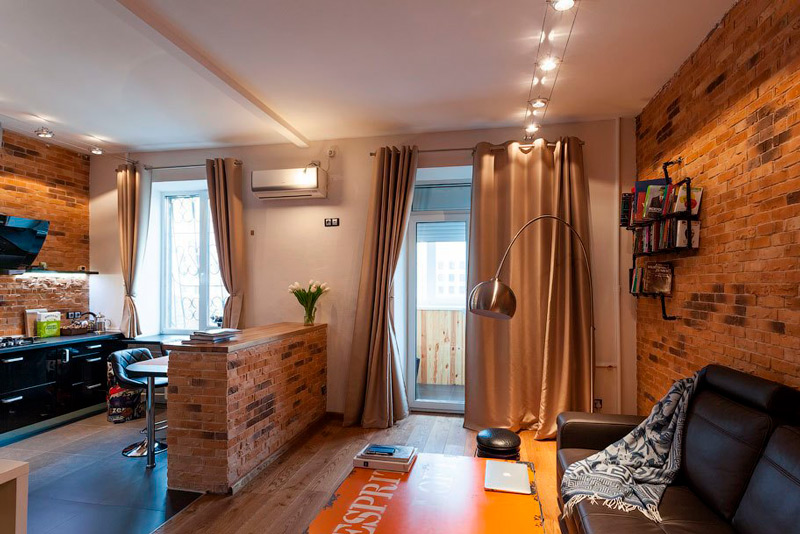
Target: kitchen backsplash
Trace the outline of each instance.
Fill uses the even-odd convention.
[[[36,262],[46,262],[49,269],[76,270],[81,266],[89,267],[89,156],[6,130],[2,132],[2,148],[0,152],[0,213],[29,218],[50,220],[50,231]],[[20,277],[0,275],[0,336],[22,334],[24,330],[24,309],[43,308],[61,312],[65,323],[66,311],[86,311],[89,307],[89,284],[85,274],[66,278]]]

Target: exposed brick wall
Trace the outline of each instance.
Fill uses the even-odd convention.
[[[675,296],[667,301],[669,311],[681,318],[672,323],[661,319],[659,301],[640,298],[637,312],[638,411],[646,414],[672,383],[713,361],[800,388],[800,116],[800,3],[795,0],[740,0],[637,118],[637,166],[640,179],[658,177],[660,162],[682,155],[686,163],[675,173],[677,177],[691,176],[702,188],[700,250],[662,258],[675,264]]]
[[[49,220],[51,224],[48,236],[36,262],[46,262],[51,269],[76,270],[81,266],[89,267],[89,156],[78,153],[6,130],[2,132],[2,148],[0,152],[0,213],[28,218]],[[24,329],[24,309],[41,308],[62,312],[64,320],[67,311],[87,311],[89,304],[88,280],[83,277],[75,280],[39,279],[34,280],[0,275],[0,335],[22,334]]]
[[[275,454],[284,445],[326,413],[327,326],[320,325],[310,330],[271,342],[231,353],[182,352],[174,350],[170,353],[168,419],[168,484],[170,488],[225,493],[248,474]]]

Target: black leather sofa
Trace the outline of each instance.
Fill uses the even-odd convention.
[[[617,511],[585,500],[578,504],[572,515],[561,522],[562,532],[573,534],[692,534],[800,534],[800,391],[718,365],[712,365],[703,369],[689,407],[683,445],[681,471],[673,484],[667,488],[659,508],[663,522],[658,524],[646,519],[641,513]],[[626,434],[644,418],[637,416],[621,416],[566,412],[559,415],[557,441],[557,472],[559,489],[562,476],[568,465],[606,447]],[[563,506],[559,490],[559,504]]]

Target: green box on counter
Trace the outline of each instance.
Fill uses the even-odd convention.
[[[55,337],[60,336],[61,322],[57,320],[51,320],[47,321],[36,321],[35,326],[36,336],[42,338],[51,337]]]

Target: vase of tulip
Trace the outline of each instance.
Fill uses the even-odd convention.
[[[325,283],[313,280],[309,280],[308,284],[305,288],[296,282],[289,286],[288,291],[293,294],[304,309],[304,325],[311,326],[314,324],[316,312],[317,311],[316,304],[319,298],[330,290],[329,286]]]

